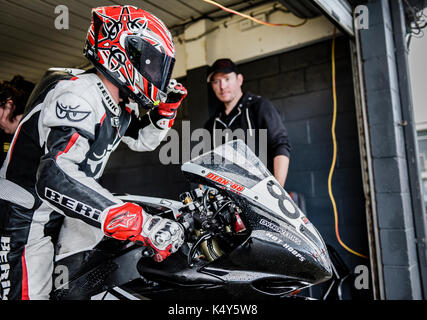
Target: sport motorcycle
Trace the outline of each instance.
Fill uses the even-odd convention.
[[[302,289],[324,282],[332,277],[333,269],[327,248],[320,234],[260,160],[242,140],[233,140],[187,162],[181,166],[182,172],[194,187],[191,191],[182,193],[178,200],[123,194],[117,196],[124,201],[136,203],[150,214],[172,219],[180,223],[185,228],[185,241],[179,250],[160,263],[153,261],[153,249],[128,242],[105,237],[92,248],[57,258],[55,264],[55,271],[63,271],[60,281],[55,281],[55,287],[51,294],[52,299],[110,299],[204,300],[227,299],[261,300],[295,298]]]

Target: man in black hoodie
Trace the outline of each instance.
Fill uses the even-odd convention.
[[[221,108],[206,122],[205,127],[211,134],[214,147],[233,139],[232,137],[236,138],[237,134],[222,134],[220,132],[228,129],[235,133],[238,129],[242,129],[246,136],[246,143],[250,146],[249,140],[253,142],[255,154],[262,159],[266,159],[267,168],[271,171],[279,183],[284,186],[288,172],[290,155],[291,148],[287,131],[275,106],[268,100],[262,97],[249,93],[243,92],[241,87],[243,83],[243,76],[239,71],[236,65],[229,59],[219,59],[209,68],[207,81],[209,82],[216,96],[221,103]],[[267,155],[262,154],[266,149]]]

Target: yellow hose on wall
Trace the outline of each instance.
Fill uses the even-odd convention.
[[[335,131],[337,114],[337,106],[336,83],[336,77],[335,54],[335,47],[336,29],[335,27],[333,32],[332,47],[332,76],[333,98],[333,116],[331,129],[333,144],[333,157],[331,166],[328,178],[328,191],[331,202],[333,207],[335,223],[335,231],[337,239],[340,245],[345,249],[351,253],[360,257],[367,259],[367,256],[357,252],[350,248],[342,241],[339,233],[338,220],[338,216],[336,203],[333,195],[332,188],[332,178],[334,171],[336,163],[337,153],[337,144]]]
[[[210,0],[201,0],[212,5],[216,6],[224,11],[240,16],[253,21],[259,24],[270,26],[279,27],[284,27],[282,26],[291,27],[299,27],[305,24],[308,20],[309,19],[304,19],[304,21],[296,25],[283,23],[278,24],[274,23],[270,23],[263,21],[260,20],[251,16],[226,7],[214,1]]]

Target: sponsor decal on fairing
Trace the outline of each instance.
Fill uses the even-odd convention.
[[[276,235],[269,232],[267,232],[266,235],[269,238],[273,241],[280,245],[284,248],[286,249],[302,262],[304,262],[306,259],[295,249],[292,246],[285,242],[277,236]]]
[[[234,182],[229,179],[224,178],[211,172],[209,172],[206,176],[206,178],[224,186],[225,187],[227,187],[231,188],[232,191],[238,192],[242,192],[245,188],[242,186]]]
[[[261,219],[259,222],[260,224],[265,226],[274,231],[277,232],[289,240],[298,245],[301,245],[301,239],[295,235],[288,231],[283,229],[274,223],[271,222],[264,219]]]

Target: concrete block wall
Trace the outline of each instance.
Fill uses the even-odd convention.
[[[372,0],[367,3],[370,15],[370,24],[368,30],[360,30],[365,80],[369,127],[370,134],[379,227],[381,252],[383,267],[386,299],[420,299],[422,295],[420,286],[413,220],[404,135],[402,124],[402,113],[400,99],[395,46],[393,36],[393,26],[389,0]]]

